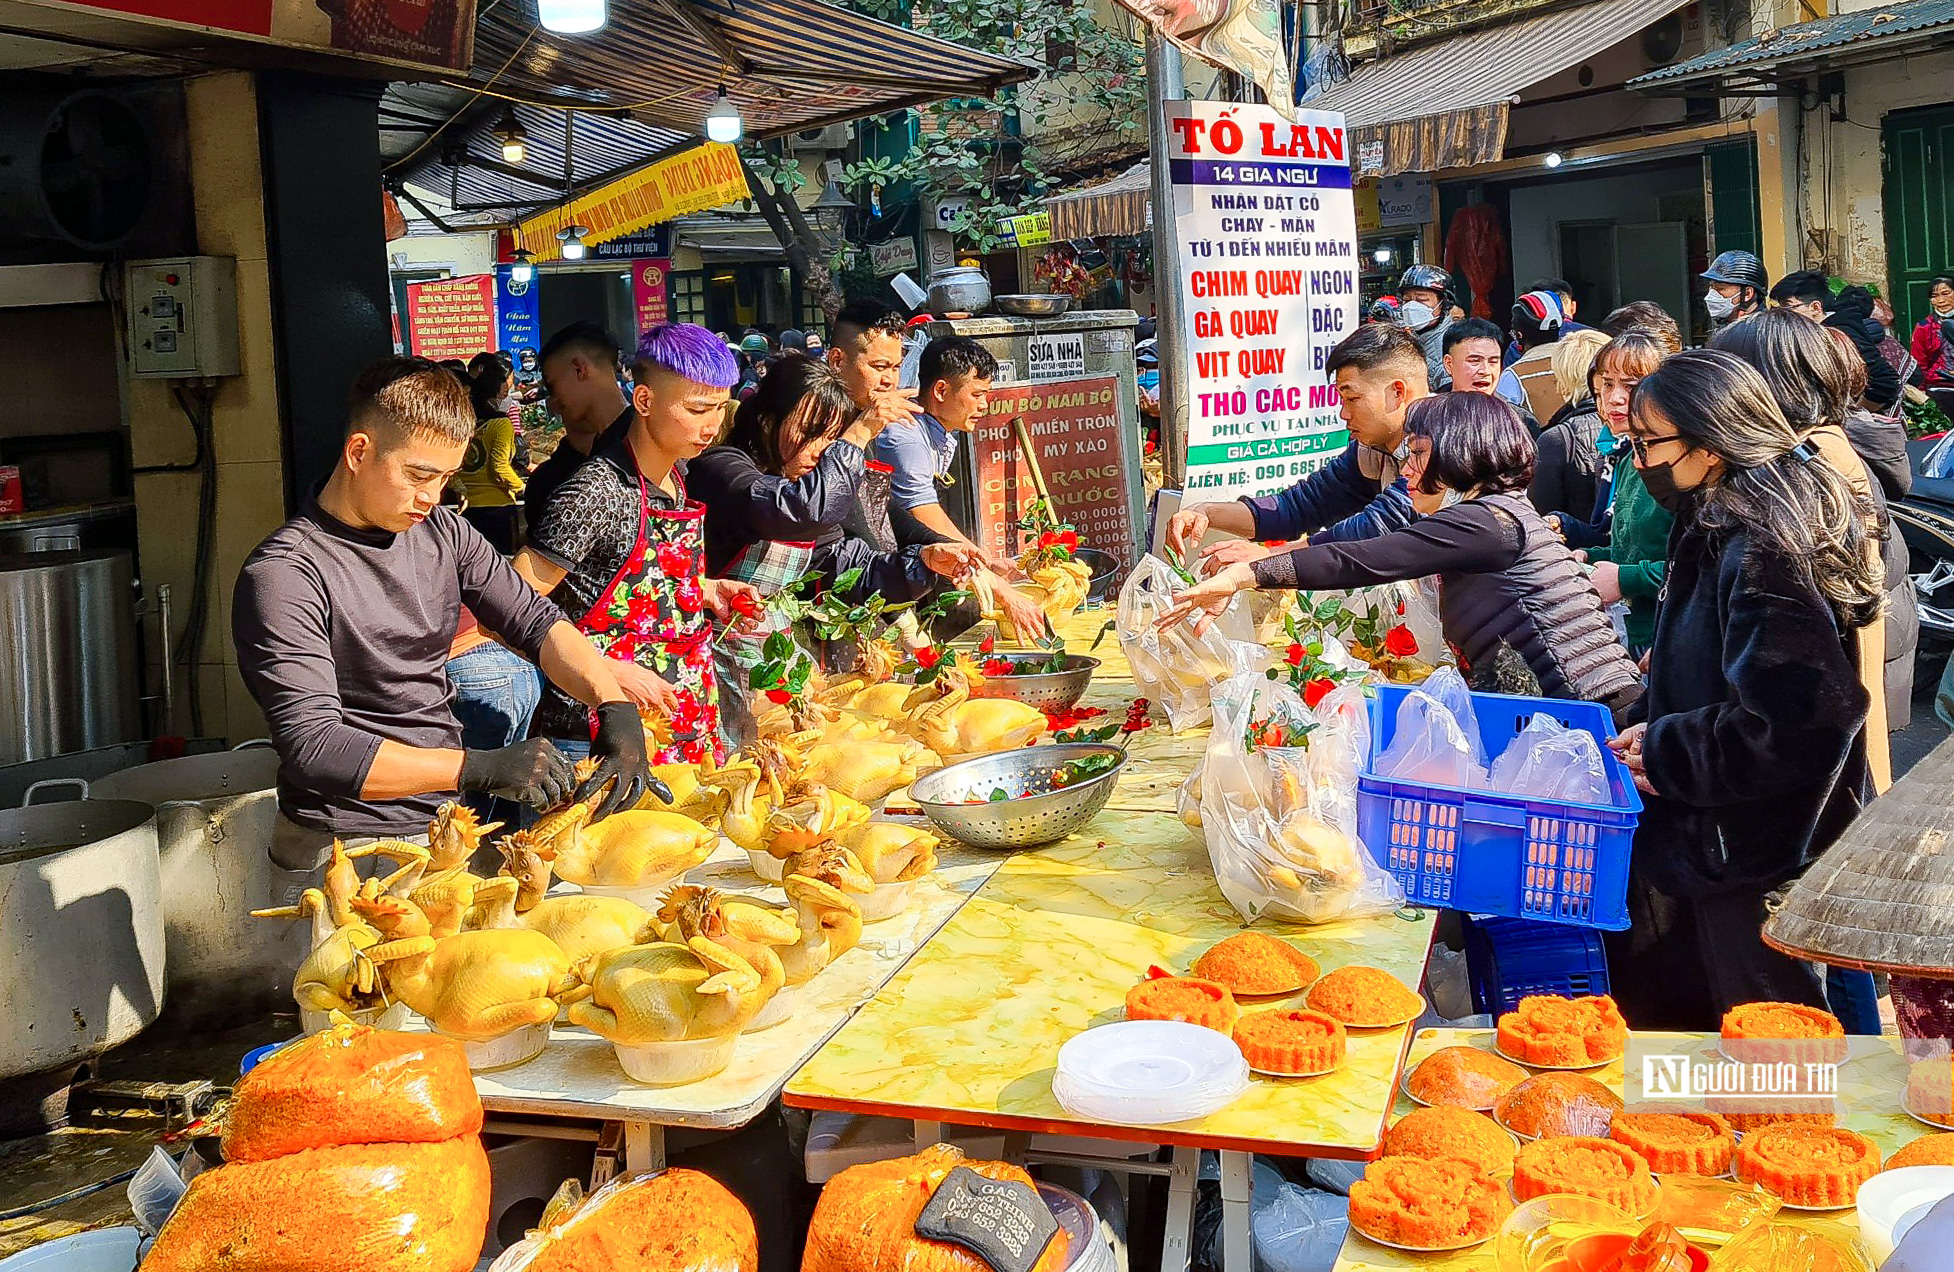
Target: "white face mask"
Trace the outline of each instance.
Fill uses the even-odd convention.
[[[1401,325],[1413,331],[1421,330],[1436,321],[1437,315],[1433,309],[1421,302],[1414,301],[1403,304],[1400,309],[1399,318]]]
[[[1721,293],[1714,290],[1705,293],[1704,301],[1707,313],[1713,320],[1721,320],[1730,316],[1736,308],[1735,303]]]

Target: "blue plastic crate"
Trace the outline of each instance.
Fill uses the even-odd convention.
[[[1491,916],[1466,916],[1464,925],[1468,973],[1476,1012],[1498,1014],[1515,1010],[1521,998],[1537,994],[1565,996],[1604,995],[1610,992],[1605,952],[1597,930]]]
[[[1377,778],[1370,768],[1391,742],[1406,687],[1387,684],[1371,702],[1372,750],[1357,783],[1359,836],[1375,858],[1398,879],[1411,903],[1485,914],[1612,930],[1628,928],[1626,893],[1632,842],[1642,804],[1625,765],[1603,745],[1612,798],[1608,806],[1536,800],[1487,791],[1425,785]],[[1569,727],[1583,728],[1604,743],[1615,732],[1609,710],[1595,703],[1476,693],[1472,695],[1488,759],[1495,759],[1536,713],[1544,712]]]

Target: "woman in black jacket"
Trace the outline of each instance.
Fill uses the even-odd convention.
[[[1604,428],[1591,378],[1595,357],[1611,338],[1599,331],[1585,330],[1568,334],[1555,344],[1551,364],[1557,388],[1567,401],[1536,439],[1537,459],[1527,494],[1537,510],[1566,535],[1571,525],[1585,526],[1595,517],[1599,494],[1606,480],[1604,459],[1598,443]],[[1591,543],[1574,543],[1570,538],[1570,546],[1595,546]]]
[[[1869,505],[1787,422],[1760,374],[1728,352],[1703,350],[1681,353],[1641,380],[1634,398],[1634,462],[1649,491],[1676,514],[1666,584],[1651,652],[1648,691],[1634,713],[1642,719],[1613,741],[1647,798],[1635,839],[1628,932],[1607,934],[1611,984],[1633,1028],[1714,1030],[1729,1007],[1759,999],[1825,1006],[1821,979],[1811,966],[1768,949],[1760,938],[1768,896],[1795,878],[1856,816],[1868,785],[1863,733],[1869,698],[1856,668],[1856,629],[1878,619],[1882,595],[1876,558],[1866,554]]]
[[[1420,517],[1406,528],[1373,539],[1313,545],[1249,562],[1238,562],[1181,594],[1161,625],[1221,611],[1234,593],[1245,588],[1350,589],[1433,575],[1441,577],[1441,624],[1473,687],[1498,689],[1604,703],[1619,716],[1641,693],[1640,679],[1582,569],[1525,495],[1535,458],[1532,440],[1518,413],[1501,399],[1487,394],[1453,392],[1414,402],[1404,421],[1409,451],[1401,469]],[[1536,684],[1512,685],[1499,655],[1504,647],[1517,654]]]

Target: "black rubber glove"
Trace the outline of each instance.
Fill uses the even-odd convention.
[[[615,812],[635,807],[645,790],[650,774],[643,726],[637,708],[629,702],[610,702],[596,709],[597,726],[591,747],[591,758],[598,762],[598,769],[576,789],[575,799],[585,800],[615,778],[615,784],[590,816],[593,823]]]
[[[478,791],[522,801],[540,809],[563,802],[575,782],[571,762],[547,739],[537,738],[500,748],[464,750],[458,784],[460,792]]]

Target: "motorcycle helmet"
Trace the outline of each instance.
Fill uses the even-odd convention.
[[[1440,315],[1451,308],[1454,302],[1452,287],[1452,277],[1448,271],[1436,265],[1425,263],[1409,266],[1400,277],[1396,292],[1400,298],[1406,290],[1415,288],[1429,290],[1439,293],[1441,298]]]
[[[1755,289],[1760,297],[1768,293],[1770,285],[1767,274],[1760,260],[1750,252],[1730,249],[1717,255],[1699,277],[1705,281]]]
[[[1367,321],[1378,323],[1395,324],[1399,321],[1400,304],[1396,296],[1385,295],[1372,302],[1367,311]]]

